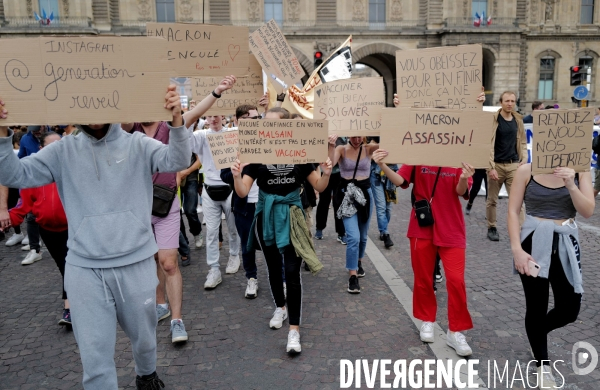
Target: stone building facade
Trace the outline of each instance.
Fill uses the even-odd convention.
[[[600,105],[600,77],[597,73],[600,50],[600,0],[314,0],[0,0],[0,38],[41,34],[142,35],[147,21],[168,21],[221,24],[247,25],[251,30],[272,18],[278,22],[308,75],[313,69],[313,56],[316,49],[328,53],[349,35],[353,34],[353,61],[373,68],[384,78],[388,105],[395,89],[395,51],[438,46],[479,43],[484,47],[484,84],[487,96],[486,104],[494,106],[503,90],[514,90],[518,94],[521,108],[528,113],[531,101],[540,100],[547,104],[558,104],[562,107],[575,107],[571,100],[573,87],[569,85],[569,66],[588,65],[592,68],[590,105]],[[43,26],[33,18],[33,13],[54,12],[55,20],[48,26]],[[478,28],[474,24],[475,13],[486,16]]]

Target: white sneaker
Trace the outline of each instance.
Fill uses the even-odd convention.
[[[447,344],[455,350],[457,354],[462,357],[470,356],[472,354],[472,350],[469,346],[464,335],[459,332],[452,332],[448,330],[447,335]]]
[[[30,245],[25,245],[21,247],[21,250],[24,251],[29,251],[31,250]]]
[[[224,220],[226,219],[226,217],[224,213],[222,213],[221,219]]]
[[[420,337],[421,341],[429,343],[433,343],[435,339],[434,338],[434,323],[432,322],[428,322],[424,321],[421,326],[420,331]]]
[[[281,328],[283,323],[287,318],[287,310],[284,310],[280,308],[277,308],[274,313],[269,325],[271,329],[277,329]]]
[[[15,233],[6,241],[5,246],[9,247],[14,246],[21,243],[24,239],[26,237],[22,234],[21,233],[17,234]]]
[[[29,238],[28,236],[24,236],[26,237],[22,240],[21,244],[25,246],[25,245],[29,245],[30,243]]]
[[[553,376],[551,367],[547,365],[543,365],[536,368],[537,372],[537,384],[539,389],[560,389],[564,388],[564,382],[562,387],[557,386],[554,376]]]
[[[203,211],[202,205],[198,205],[197,210],[196,209],[197,213],[202,213]]]
[[[252,299],[256,298],[257,296],[258,287],[258,283],[257,279],[253,278],[249,278],[251,279],[248,279],[247,286],[245,294],[245,298]]]
[[[202,233],[198,234],[199,235],[194,236],[195,244],[196,248],[201,248],[203,244],[203,237]]]
[[[301,351],[300,336],[298,331],[294,330],[290,330],[288,336],[288,341],[286,349],[287,354],[288,353],[300,353]]]
[[[206,289],[212,289],[216,288],[218,284],[222,282],[221,272],[220,272],[219,268],[212,268],[211,266],[211,268],[207,276],[207,278],[204,287]]]
[[[35,250],[31,250],[25,258],[21,263],[21,265],[27,265],[32,264],[42,259],[42,252],[41,250],[38,254]]]
[[[226,268],[226,274],[234,274],[239,271],[240,264],[240,260],[239,255],[235,256],[230,256]]]

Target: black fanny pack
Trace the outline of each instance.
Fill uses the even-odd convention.
[[[431,203],[433,200],[434,195],[437,184],[442,169],[443,168],[439,167],[434,184],[432,191],[431,197],[429,201],[425,199],[412,202],[415,210],[415,216],[420,227],[425,227],[434,225],[434,220],[431,207]],[[414,175],[413,178],[413,190],[415,185],[414,180]],[[417,167],[413,167],[413,175],[416,168]],[[414,191],[413,194],[414,197]]]
[[[152,215],[158,217],[162,218],[166,217],[169,213],[173,203],[174,199],[177,194],[177,191],[166,186],[154,184],[153,189],[153,194]]]
[[[228,198],[232,191],[231,187],[228,185],[221,185],[217,186],[204,184],[204,186],[209,197],[214,201],[224,201]]]

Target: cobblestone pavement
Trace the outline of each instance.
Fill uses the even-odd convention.
[[[242,269],[236,275],[225,275],[224,269],[228,254],[227,239],[221,252],[223,283],[213,291],[204,291],[203,286],[207,272],[205,249],[193,250],[192,265],[182,269],[184,282],[183,311],[190,341],[180,346],[171,345],[168,320],[158,325],[158,372],[169,389],[292,389],[336,389],[340,387],[340,359],[435,359],[431,349],[419,340],[418,331],[406,312],[367,258],[363,263],[367,276],[361,280],[362,294],[352,296],[346,292],[348,277],[345,268],[345,247],[336,243],[331,214],[323,241],[316,241],[317,253],[326,267],[315,277],[302,270],[303,283],[302,354],[292,357],[286,355],[287,325],[276,331],[267,326],[275,307],[269,291],[264,261],[258,256],[259,293],[257,300],[244,299],[246,280]],[[24,254],[19,247],[7,248],[1,243],[0,248],[0,296],[4,297],[0,310],[0,389],[56,389],[81,388],[82,369],[73,333],[57,324],[62,310],[60,274],[47,252],[42,261],[26,267],[19,265]],[[486,237],[485,201],[479,196],[470,215],[466,217],[468,237],[466,281],[469,304],[475,328],[465,333],[474,352],[472,359],[479,359],[479,375],[487,383],[487,364],[490,359],[503,366],[509,360],[511,376],[517,359],[522,362],[531,360],[524,328],[524,300],[519,278],[511,274],[511,257],[506,230],[506,198],[499,202],[499,220],[500,242],[489,242]],[[586,376],[573,375],[571,349],[576,341],[586,341],[600,349],[600,288],[596,282],[600,277],[600,215],[587,220],[581,220],[585,296],[578,321],[552,333],[549,340],[551,358],[565,360],[557,366],[566,378],[567,389],[597,389],[600,377],[599,369]],[[394,205],[390,229],[395,246],[388,251],[378,239],[376,220],[372,217],[370,237],[402,279],[412,288],[412,277],[406,233],[410,207],[409,191],[399,191],[399,204]],[[130,343],[119,328],[115,356],[120,388],[135,388],[135,374]],[[447,295],[443,282],[438,288],[438,323],[447,330]],[[523,388],[522,382],[515,382],[513,388]],[[507,388],[499,383],[496,388]]]

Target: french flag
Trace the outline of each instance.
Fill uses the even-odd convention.
[[[475,27],[480,27],[482,23],[482,16],[479,15],[478,12],[476,12],[473,23]]]
[[[488,26],[492,24],[492,19],[490,15],[487,19],[487,24]]]

